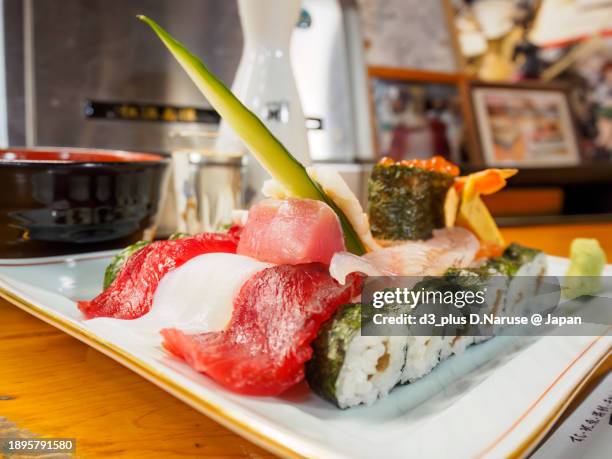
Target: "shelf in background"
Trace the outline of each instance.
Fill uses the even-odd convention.
[[[513,177],[509,182],[509,186],[540,186],[561,185],[607,183],[612,184],[612,162],[596,162],[573,166],[555,167],[519,168],[519,173]],[[481,165],[474,166],[463,162],[460,166],[462,174],[466,174],[479,171],[488,167]],[[364,170],[364,172],[369,172],[377,161],[361,161],[358,163]]]
[[[506,227],[501,229],[502,234],[507,242],[517,242],[530,247],[535,247],[551,255],[566,257],[569,255],[569,249],[571,242],[574,238],[593,238],[598,239],[608,258],[608,263],[612,262],[612,219],[607,222],[591,223],[570,223],[565,220],[561,223],[557,224],[532,224],[521,226]]]
[[[538,168],[521,168],[518,174],[512,177],[508,184],[511,186],[539,186],[562,185],[607,183],[612,184],[612,163],[604,162],[599,163],[592,163],[568,167]],[[477,167],[469,165],[462,165],[461,169],[463,173],[477,172],[485,167]]]
[[[536,215],[514,216],[505,216],[495,217],[496,223],[501,227],[511,228],[512,227],[529,226],[570,224],[607,223],[612,224],[612,213],[606,213],[602,214],[587,214],[565,215]],[[608,237],[612,240],[612,225]]]

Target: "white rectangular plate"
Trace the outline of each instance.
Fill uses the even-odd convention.
[[[469,349],[465,354],[449,359],[420,381],[396,389],[386,398],[369,407],[360,407],[342,411],[320,399],[301,384],[280,397],[250,397],[233,394],[164,352],[160,347],[153,347],[138,339],[126,339],[125,333],[91,327],[82,318],[75,304],[75,300],[91,298],[100,292],[104,268],[111,258],[108,253],[42,260],[21,264],[17,262],[0,262],[0,295],[32,314],[63,330],[113,358],[185,402],[243,436],[282,456],[333,457],[427,457],[505,457],[512,454],[524,455],[534,447],[612,348],[611,332],[602,328],[604,336],[567,337],[549,336],[540,338],[498,337]],[[562,274],[568,260],[549,257],[549,272],[553,275]],[[612,275],[612,266],[606,266],[606,275]]]

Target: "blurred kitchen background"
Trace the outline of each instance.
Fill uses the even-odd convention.
[[[491,197],[488,204],[501,225],[563,221],[612,220],[612,0],[302,0],[294,19],[250,11],[231,0],[0,0],[0,145],[93,147],[171,153],[173,132],[218,130],[219,118],[171,56],[135,17],[139,12],[154,18],[198,55],[255,110],[294,152],[303,149],[312,161],[334,164],[357,194],[364,198],[370,166],[384,155],[399,159],[424,158],[438,153],[460,164],[464,172],[488,166],[521,168],[507,189]],[[282,53],[284,36],[274,36],[288,19],[291,26],[290,58],[299,101],[293,102],[292,87],[279,88],[281,70],[243,57],[241,81],[234,80],[245,49],[244,24],[252,35],[250,45]],[[281,131],[297,120],[292,110],[302,105],[297,131]],[[245,81],[256,81],[260,92],[254,94]],[[306,132],[307,143],[299,141],[300,130]],[[275,90],[284,93],[260,102]]]

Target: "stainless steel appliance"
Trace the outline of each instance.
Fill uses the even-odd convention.
[[[370,129],[367,88],[365,77],[366,71],[363,58],[363,41],[361,37],[356,5],[354,0],[303,0],[301,17],[293,34],[291,50],[295,77],[307,124],[311,158],[316,161],[350,162],[354,160],[371,157],[372,145]]]
[[[122,149],[134,151],[170,152],[171,146],[170,133],[179,130],[200,130],[218,123],[218,117],[173,58],[145,26],[134,18],[141,12],[153,17],[190,46],[229,86],[232,82],[242,53],[243,42],[236,1],[228,0],[0,0],[0,145],[63,146]],[[293,34],[292,55],[297,83],[306,117],[313,160],[340,163],[371,157],[372,146],[362,43],[354,0],[303,0],[301,17]],[[362,195],[361,167],[338,167],[357,194]],[[162,218],[168,228],[173,228],[172,218]]]
[[[199,123],[217,123],[217,117],[208,104],[167,51],[134,16],[143,13],[153,17],[178,36],[228,84],[232,82],[242,51],[242,35],[235,0],[0,0],[0,62],[4,56],[4,66],[0,66],[0,145],[51,145],[116,148],[135,150],[169,151],[168,133],[178,128],[199,127]],[[354,0],[304,0],[301,17],[293,34],[292,57],[309,129],[309,139],[314,160],[346,162],[369,156],[371,144],[363,61]]]
[[[241,52],[242,40],[235,1],[203,0],[0,0],[4,30],[2,35],[5,69],[0,78],[0,130],[0,141],[13,145],[50,145],[117,148],[133,150],[169,151],[168,133],[179,128],[198,127],[200,123],[216,123],[217,119],[206,101],[167,51],[134,16],[139,13],[149,14],[182,38],[227,84],[231,83]]]

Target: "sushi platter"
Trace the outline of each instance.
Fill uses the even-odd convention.
[[[195,408],[240,434],[274,452],[286,457],[369,457],[380,454],[390,457],[404,457],[407,450],[417,457],[447,457],[451,452],[460,456],[478,456],[501,457],[533,447],[601,362],[610,348],[612,337],[543,337],[538,339],[499,337],[470,348],[462,355],[444,362],[419,381],[394,389],[388,396],[372,405],[339,410],[313,393],[302,383],[277,397],[253,397],[232,393],[168,354],[159,346],[133,337],[127,328],[91,326],[94,321],[85,321],[77,308],[75,300],[91,297],[100,291],[101,278],[113,254],[99,253],[65,258],[38,259],[27,265],[22,260],[0,266],[0,295],[25,310],[106,354]],[[548,256],[549,269],[559,273],[566,268],[568,260]],[[612,274],[612,266],[608,266],[605,273]]]
[[[283,456],[330,457],[442,457],[499,457],[530,452],[597,368],[603,365],[612,345],[611,328],[602,325],[584,336],[474,335],[465,332],[436,336],[412,334],[364,334],[367,304],[363,288],[369,278],[417,278],[414,289],[440,279],[448,289],[463,292],[496,278],[502,285],[490,299],[491,312],[497,317],[510,316],[540,292],[544,275],[594,279],[612,273],[596,240],[576,240],[569,259],[549,257],[540,250],[505,241],[481,197],[500,190],[517,169],[490,169],[462,176],[458,167],[441,157],[403,162],[385,158],[372,168],[366,211],[338,173],[326,166],[304,167],[200,61],[150,19],[141,17],[155,32],[220,114],[224,117],[271,176],[262,191],[267,198],[235,213],[234,221],[225,231],[194,234],[177,233],[164,240],[142,240],[119,251],[37,259],[0,261],[0,296],[103,352],[190,405],[251,440]],[[595,292],[597,281],[574,284],[578,297]]]

